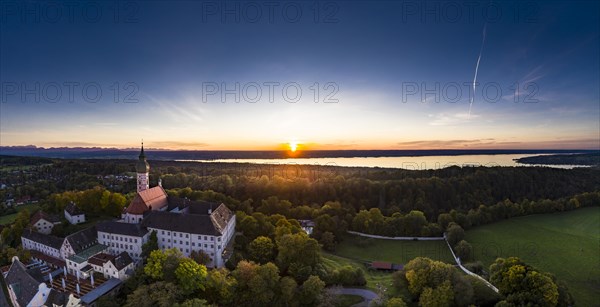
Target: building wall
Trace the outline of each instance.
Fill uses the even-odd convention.
[[[76,215],[71,216],[65,209],[64,214],[66,219],[72,224],[77,224],[85,222],[85,216],[84,214]]]
[[[33,225],[37,230],[40,233],[46,234],[50,234],[54,225],[54,224],[44,219],[40,219]]]
[[[145,190],[149,188],[149,174],[147,173],[137,173],[137,192],[139,192]]]
[[[31,250],[35,250],[40,252],[46,255],[54,257],[60,259],[61,255],[60,250],[45,245],[23,237],[21,237],[22,241],[23,249]]]
[[[106,262],[105,262],[103,267],[105,276],[108,276],[116,278],[123,280],[127,279],[130,276],[126,274],[127,270],[131,269],[132,271],[134,268],[134,264],[132,263],[125,267],[120,270],[119,270],[114,266],[112,262],[108,261]]]
[[[233,217],[223,232],[223,236],[213,236],[171,231],[162,229],[152,228],[148,228],[149,231],[156,231],[159,249],[164,250],[174,248],[178,249],[181,253],[187,257],[189,257],[192,251],[202,251],[209,255],[212,261],[206,265],[209,267],[223,267],[224,263],[222,256],[223,251],[233,236],[235,229],[235,217]]]
[[[60,254],[60,259],[62,259],[64,260],[74,254],[74,251],[69,242],[65,239],[63,242],[63,244],[61,247]]]
[[[40,283],[38,287],[38,291],[36,294],[29,303],[28,306],[43,306],[47,299],[51,289],[47,287],[48,286],[44,283]]]
[[[110,233],[102,232],[98,231],[98,239],[99,243],[105,245],[109,247],[109,253],[113,255],[117,255],[124,251],[128,253],[133,260],[137,262],[137,261],[141,260],[142,246],[148,240],[149,234],[147,234],[143,237],[132,236]]]
[[[130,223],[135,224],[141,223],[143,216],[142,214],[138,215],[127,213],[125,213],[123,218],[126,223]]]
[[[214,266],[218,261],[213,261],[220,256],[218,252],[218,247],[221,237],[194,234],[182,232],[178,232],[161,229],[148,228],[149,231],[156,231],[157,235],[158,243],[159,248],[163,250],[174,248],[178,249],[181,253],[188,258],[193,250],[197,251],[201,250],[210,256],[214,260],[207,266]]]
[[[88,264],[87,261],[87,260],[80,263],[75,262],[68,259],[65,259],[65,261],[67,265],[67,269],[69,273],[77,276],[78,272],[84,267]],[[81,275],[78,276],[83,279],[83,276]]]

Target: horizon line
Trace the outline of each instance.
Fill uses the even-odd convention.
[[[512,148],[508,147],[504,148],[480,148],[476,147],[466,148],[455,148],[457,147],[441,148],[399,148],[383,149],[379,148],[363,149],[308,149],[298,150],[298,152],[316,152],[339,151],[600,151],[600,148]],[[139,151],[141,148],[133,147],[122,147],[82,146],[55,146],[47,147],[30,144],[31,145],[0,145],[0,149],[19,149],[42,150],[65,149],[75,150],[79,149],[84,150],[88,150],[92,149],[103,150],[134,151]],[[179,151],[192,152],[196,151],[215,152],[221,151],[236,152],[287,152],[291,150],[287,149],[174,149],[155,147],[144,147],[144,151]]]

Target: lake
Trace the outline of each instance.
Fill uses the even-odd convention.
[[[480,166],[493,167],[497,166],[508,167],[525,167],[540,166],[569,169],[582,166],[566,165],[534,165],[517,163],[515,160],[523,157],[535,156],[531,154],[495,154],[493,155],[462,155],[440,156],[414,156],[392,157],[354,157],[332,158],[297,158],[275,159],[225,159],[203,160],[177,160],[181,161],[211,162],[232,163],[274,164],[279,165],[310,165],[354,167],[369,167],[392,168],[415,170],[438,169],[453,166]]]

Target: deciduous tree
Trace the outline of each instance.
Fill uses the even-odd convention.
[[[199,289],[204,290],[206,281],[207,273],[206,267],[189,258],[184,257],[179,261],[179,265],[175,271],[179,286],[180,286],[184,293],[189,294]]]

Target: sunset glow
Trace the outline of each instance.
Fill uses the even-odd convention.
[[[0,67],[4,78],[0,108],[1,146],[130,148],[144,137],[148,147],[175,150],[282,150],[292,152],[317,150],[384,149],[594,149],[600,146],[599,97],[597,4],[589,0],[565,9],[557,1],[539,6],[539,16],[554,16],[541,22],[523,23],[503,15],[501,22],[487,22],[481,13],[471,20],[448,23],[399,18],[396,12],[404,12],[402,0],[374,6],[364,1],[341,1],[333,23],[318,21],[307,14],[314,9],[307,6],[300,22],[260,20],[249,31],[247,23],[215,20],[203,24],[196,13],[202,10],[202,2],[182,2],[172,6],[163,1],[143,1],[135,23],[112,24],[86,23],[86,32],[68,22],[49,23],[46,28],[32,24],[20,25],[20,18],[8,19],[2,26]],[[153,50],[136,57],[123,56],[121,50]],[[513,12],[515,7],[501,1],[502,12]],[[148,36],[144,29],[163,29]],[[565,68],[577,68],[577,73],[565,74]],[[475,69],[477,86],[472,86]],[[300,37],[311,38],[306,43]]]

